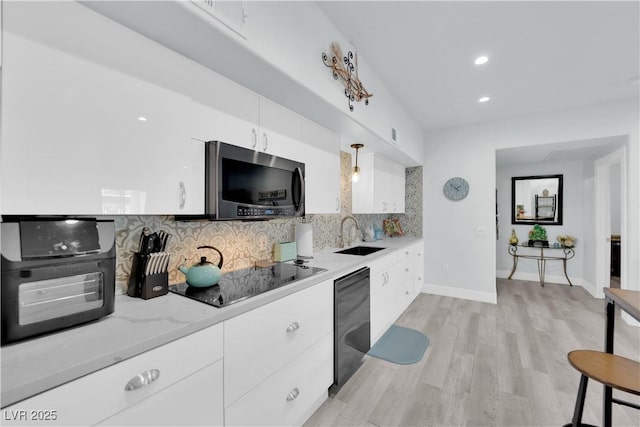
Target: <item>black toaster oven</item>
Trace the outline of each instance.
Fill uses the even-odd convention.
[[[1,224],[1,343],[5,344],[90,321],[108,315],[114,311],[115,285],[115,230],[114,221],[83,218],[50,218],[30,217],[26,218],[4,219]]]

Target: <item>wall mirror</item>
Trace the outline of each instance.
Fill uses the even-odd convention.
[[[562,225],[563,185],[563,175],[551,175],[512,177],[512,202],[511,206],[512,224],[529,224]]]

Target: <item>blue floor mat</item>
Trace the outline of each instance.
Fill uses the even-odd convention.
[[[399,326],[392,325],[370,350],[367,354],[371,356],[386,360],[393,363],[406,365],[416,363],[422,359],[430,342],[427,336],[415,330]]]

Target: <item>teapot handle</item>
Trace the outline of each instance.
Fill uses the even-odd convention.
[[[219,267],[221,270],[223,263],[223,256],[221,252],[216,248],[211,246],[199,246],[201,247],[197,247],[197,249],[211,249],[216,251],[220,256],[220,260],[218,265],[218,269]]]

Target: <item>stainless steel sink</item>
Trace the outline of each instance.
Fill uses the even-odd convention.
[[[335,252],[335,253],[352,255],[365,256],[376,252],[387,248],[376,247],[360,246],[356,246],[351,248],[346,249]]]

